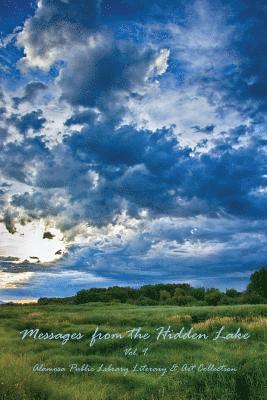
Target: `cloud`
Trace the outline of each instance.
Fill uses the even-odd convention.
[[[65,251],[65,243],[58,229],[54,228],[52,224],[48,225],[46,221],[39,219],[39,221],[31,221],[24,225],[17,223],[16,225],[16,229],[11,231],[10,226],[8,226],[9,230],[5,229],[1,223],[0,226],[1,237],[0,250],[1,255],[5,257],[5,260],[0,260],[1,269],[13,272],[24,271],[34,271],[37,264],[45,265],[49,265],[56,260],[60,259]],[[13,259],[7,259],[10,253],[12,251],[12,257],[16,257],[17,260]],[[16,263],[16,268],[11,267],[12,263]],[[57,252],[62,249],[61,253]],[[49,239],[48,238],[48,233],[50,234]]]
[[[266,47],[265,23],[266,17],[266,8],[258,2],[253,3],[237,1],[223,2],[219,0],[214,2],[206,1],[196,1],[193,5],[188,7],[192,12],[185,24],[180,30],[178,26],[170,25],[169,29],[177,43],[175,54],[180,63],[180,67],[186,80],[187,76],[198,85],[199,92],[205,95],[211,104],[215,104],[218,112],[227,114],[233,108],[239,111],[243,117],[255,117],[258,112],[262,112],[266,106],[266,68],[261,68],[264,64],[264,55],[262,49]]]
[[[22,30],[18,35],[17,40],[17,45],[24,48],[25,57],[20,61],[20,65],[38,67],[45,70],[49,69],[54,62],[65,54],[67,50],[71,48],[73,43],[78,41],[96,28],[97,13],[99,2],[95,0],[88,2],[81,0],[71,2],[60,0],[42,0],[38,2],[37,9],[33,17],[27,19]]]
[[[29,113],[22,115],[17,114],[13,114],[9,117],[7,121],[11,124],[15,126],[19,132],[23,134],[27,133],[30,129],[35,132],[40,132],[40,131],[43,127],[46,121],[41,110],[39,109],[40,110],[33,111]]]
[[[46,231],[48,232],[44,232],[43,237],[43,239],[50,239],[50,240],[54,238],[52,237],[56,236],[50,233],[52,232]]]
[[[0,163],[2,174],[8,178],[15,180],[19,182],[27,184],[31,184],[33,178],[32,174],[36,167],[36,163],[43,162],[49,162],[50,155],[48,149],[43,141],[41,137],[36,137],[32,138],[26,138],[22,141],[10,142],[4,146],[1,152],[0,157]]]
[[[24,144],[6,146],[3,156],[3,170],[10,176],[32,185],[32,191],[13,195],[11,204],[22,209],[36,218],[62,215],[66,212],[71,226],[85,222],[99,227],[116,221],[117,216],[126,211],[129,216],[137,218],[144,209],[152,217],[170,216],[177,217],[205,215],[213,218],[224,215],[258,219],[263,215],[266,204],[263,193],[259,189],[266,184],[266,179],[263,175],[263,150],[260,145],[260,141],[253,136],[249,137],[250,130],[245,127],[240,127],[219,139],[215,139],[212,147],[203,154],[188,147],[181,147],[172,130],[167,128],[152,132],[147,130],[137,131],[133,126],[124,126],[120,128],[113,128],[103,122],[90,127],[86,124],[82,130],[66,137],[62,142],[50,150],[35,140],[28,139],[27,152],[23,160],[21,155]],[[13,151],[13,163],[20,165],[20,177],[4,160]],[[28,156],[33,152],[38,168],[29,169]],[[238,143],[245,135],[247,144]]]
[[[82,125],[86,124],[90,125],[95,123],[99,115],[94,109],[86,109],[88,110],[78,111],[65,121],[64,125],[68,127],[70,127],[74,125],[79,125],[84,126]]]
[[[28,238],[38,237],[39,243],[49,246],[51,274],[36,279],[34,286],[39,293],[46,293],[44,282],[57,272],[63,274],[52,289],[56,292],[69,277],[63,271],[71,271],[75,286],[68,293],[83,285],[75,279],[82,273],[91,274],[82,284],[118,282],[123,284],[188,279],[192,282],[215,282],[229,282],[231,273],[241,274],[243,284],[251,271],[263,261],[266,246],[262,220],[266,209],[265,130],[263,113],[264,109],[265,91],[262,49],[264,45],[263,24],[264,11],[259,3],[209,1],[177,2],[159,0],[155,2],[85,1],[42,0],[38,2],[34,15],[27,19],[17,37],[17,44],[23,48],[24,56],[10,43],[7,48],[15,52],[20,70],[14,71],[14,81],[8,81],[0,98],[2,117],[0,128],[0,157],[1,177],[7,186],[1,186],[1,226],[5,243],[10,252],[5,257],[14,256],[9,240],[25,245],[25,231]],[[32,253],[29,249],[19,268],[15,260],[0,260],[3,271],[23,272],[39,271],[47,257]],[[61,232],[68,247],[68,255],[55,241]],[[58,235],[50,239],[48,233],[54,234],[53,227]],[[35,233],[39,223],[43,228]]]
[[[58,80],[58,83],[62,91],[62,98],[74,106],[81,106],[95,108],[106,114],[111,124],[112,119],[117,122],[127,103],[129,97],[142,96],[153,84],[153,78],[161,75],[167,70],[167,62],[169,54],[168,50],[163,49],[159,52],[155,51],[152,47],[147,46],[143,48],[132,43],[121,41],[115,41],[106,35],[98,35],[95,39],[86,44],[73,49],[72,54],[68,59],[66,67],[61,70]]]
[[[14,234],[16,232],[15,221],[14,223],[14,218],[10,212],[8,210],[4,215],[4,220],[3,220],[7,230],[8,230],[9,233]]]
[[[202,132],[208,134],[209,134],[213,133],[215,126],[216,125],[212,124],[201,128],[201,127],[197,126],[199,125],[192,126],[192,129],[196,130],[194,131],[197,132]]]
[[[227,218],[211,219],[206,217],[190,218],[165,218],[149,220],[142,224],[142,229],[134,230],[126,239],[122,234],[108,237],[104,235],[102,239],[100,235],[94,238],[94,242],[90,242],[90,246],[74,246],[70,249],[69,258],[63,261],[65,269],[76,269],[78,275],[80,270],[89,271],[102,277],[107,281],[112,279],[117,282],[123,280],[123,284],[141,284],[155,282],[173,282],[190,281],[199,282],[199,276],[202,285],[209,286],[210,281],[216,281],[216,286],[225,287],[227,281],[229,286],[234,270],[237,275],[249,276],[251,272],[251,266],[263,262],[266,256],[266,251],[261,252],[267,241],[263,231],[259,232],[261,228],[261,221],[251,226],[251,222],[236,218],[231,219]],[[106,259],[110,259],[107,265]]]
[[[129,96],[139,96],[151,87],[154,79],[166,72],[168,65],[169,49],[155,49],[148,45],[138,46],[133,42],[121,40],[114,40],[112,33],[100,24],[96,25],[99,13],[100,2],[94,0],[88,4],[82,0],[77,4],[55,0],[51,1],[43,0],[38,3],[35,15],[26,21],[22,30],[18,35],[17,44],[24,48],[25,57],[19,61],[20,66],[38,67],[47,71],[56,61],[64,61],[61,66],[57,82],[62,91],[62,98],[74,106],[96,107],[101,111],[108,114],[110,121],[113,116],[116,121],[120,120],[119,115],[124,108]],[[31,94],[37,93],[41,88],[36,81],[25,89],[25,96],[13,98],[16,105],[28,100]]]
[[[23,103],[27,102],[31,103],[31,102],[35,101],[39,93],[45,91],[48,87],[47,85],[42,82],[34,81],[29,83],[24,87],[23,94],[21,97],[13,97],[14,106],[16,107]]]
[[[1,128],[0,129],[0,150],[7,136],[7,129]]]

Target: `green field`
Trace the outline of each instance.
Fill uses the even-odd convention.
[[[7,400],[180,400],[265,400],[264,389],[264,331],[266,320],[267,307],[263,305],[253,305],[206,307],[185,307],[167,306],[141,307],[124,304],[89,304],[80,305],[58,305],[50,306],[8,305],[0,307],[0,400]],[[58,340],[36,340],[29,338],[22,340],[19,332],[27,328],[38,328],[43,332],[67,333],[80,332],[89,338],[97,326],[103,332],[125,332],[137,326],[152,334],[160,326],[170,326],[176,332],[183,326],[186,332],[192,327],[197,332],[204,332],[212,338],[220,326],[225,326],[225,332],[235,332],[239,326],[241,331],[250,333],[251,337],[246,340],[154,340],[154,336],[147,341],[133,340],[127,337],[122,340],[98,340],[93,347],[89,346],[88,340],[69,341],[64,345]],[[129,372],[125,375],[119,371],[103,372],[77,372],[69,371],[69,364],[88,364],[96,369],[101,365],[128,368]],[[217,366],[223,365],[236,369],[236,372],[214,371],[181,371],[183,364],[202,366],[213,364]],[[65,372],[34,372],[32,367],[37,364],[43,364],[45,368],[66,367]],[[152,372],[132,372],[134,364],[143,365],[156,369]],[[138,355],[126,356],[124,352],[126,348],[137,349]],[[168,367],[174,364],[178,364],[178,370],[170,373]],[[167,367],[167,373],[162,375],[157,369]],[[143,354],[144,348],[148,348],[147,353]]]

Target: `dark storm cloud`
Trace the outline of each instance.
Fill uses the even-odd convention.
[[[265,202],[256,190],[264,185],[262,159],[259,140],[235,149],[230,146],[239,141],[239,136],[252,133],[245,126],[236,128],[226,140],[219,140],[210,151],[202,155],[193,154],[190,148],[182,149],[169,131],[162,129],[153,134],[148,131],[138,131],[132,127],[125,127],[115,130],[114,125],[123,114],[127,97],[140,95],[153,75],[151,70],[158,54],[149,46],[137,45],[125,40],[115,41],[106,33],[96,38],[91,48],[82,41],[82,34],[99,30],[96,19],[107,12],[107,2],[86,4],[82,1],[75,5],[55,0],[40,2],[35,15],[26,22],[19,40],[30,52],[30,57],[45,57],[49,47],[50,54],[66,45],[68,39],[75,44],[58,78],[58,83],[62,91],[62,97],[74,106],[96,107],[105,114],[106,123],[96,124],[95,111],[78,111],[64,123],[68,128],[77,123],[92,126],[90,130],[85,127],[81,133],[75,133],[54,149],[46,163],[41,163],[34,183],[39,187],[58,188],[66,187],[72,204],[80,200],[81,218],[89,217],[90,221],[101,224],[113,219],[123,206],[125,199],[130,214],[135,216],[140,208],[146,208],[154,215],[212,215],[227,214],[259,217]],[[250,6],[227,1],[221,12],[232,10],[231,17],[226,17],[226,25],[234,27],[231,45],[239,56],[238,64],[217,66],[206,74],[197,76],[197,81],[212,103],[217,97],[212,97],[211,90],[222,93],[224,101],[218,105],[218,110],[228,107],[238,100],[237,108],[251,98],[260,102],[260,95],[254,87],[261,74],[249,76],[249,71],[253,72],[255,63],[250,54],[250,43],[247,32],[258,37],[262,32],[262,18],[256,23],[260,5]],[[15,124],[22,132],[28,129],[39,129],[45,121],[38,115],[31,113],[20,118]],[[156,20],[163,9],[163,3],[159,1],[150,7],[147,3],[136,3],[134,13],[144,12]],[[116,5],[112,3],[109,8],[110,15],[123,15],[127,17],[130,4],[126,3]],[[203,127],[194,125],[195,131],[207,134],[214,132],[215,124],[209,124]],[[32,82],[25,91],[25,98],[35,94],[35,90],[41,90],[40,84]],[[185,18],[185,28],[190,21],[189,7],[180,7],[181,12],[178,18]],[[99,175],[98,185],[95,189],[87,176],[90,171]],[[29,200],[33,194],[27,194],[27,201],[21,196],[13,200],[29,209]],[[189,63],[185,67],[185,72],[195,74]],[[167,2],[166,10],[173,8],[172,2]],[[257,62],[261,61],[261,54],[256,51]],[[212,13],[217,7],[211,6]],[[198,16],[193,20],[198,24]],[[104,198],[109,197],[109,205]],[[29,118],[36,117],[33,123]]]
[[[222,56],[221,65],[216,63],[216,58],[213,63],[207,62],[205,74],[195,76],[199,86],[199,93],[204,93],[212,104],[216,105],[219,113],[227,113],[233,108],[241,112],[244,116],[253,118],[255,122],[262,122],[262,112],[266,110],[267,76],[265,50],[267,47],[267,31],[266,26],[267,14],[267,10],[262,1],[230,1],[217,1],[213,2],[212,6],[221,12],[223,17],[223,23],[221,26],[221,33],[231,32],[230,40],[223,44],[220,50]]]
[[[54,201],[53,201],[51,197],[51,193],[47,192],[48,191],[42,192],[36,191],[31,194],[27,192],[19,195],[14,195],[12,199],[12,205],[18,207],[22,207],[29,212],[28,213],[36,218],[51,216],[56,216],[59,212],[64,210],[61,205],[56,205]]]
[[[242,148],[235,149],[226,141],[218,142],[214,148],[207,153],[196,157],[189,148],[182,148],[169,130],[161,130],[152,134],[148,131],[136,131],[130,127],[126,127],[112,131],[106,127],[100,125],[98,129],[83,132],[66,139],[66,144],[72,149],[75,160],[83,168],[93,162],[98,173],[108,182],[109,192],[126,199],[138,208],[147,208],[154,214],[168,214],[173,215],[186,213],[184,215],[207,214],[215,215],[225,212],[230,214],[248,216],[260,216],[264,209],[265,200],[253,192],[266,183],[263,177],[264,169],[263,155],[258,140],[252,140],[250,144]],[[105,182],[99,190],[104,187],[107,191]],[[195,207],[191,205],[195,199]],[[176,199],[180,197],[181,201]]]
[[[134,95],[142,93],[148,84],[150,79],[157,75],[157,71],[153,71],[153,65],[158,55],[156,51],[149,47],[143,48],[127,42],[116,42],[105,36],[94,48],[82,47],[77,49],[69,59],[68,64],[61,72],[59,81],[59,85],[62,90],[62,98],[66,100],[71,104],[75,106],[80,105],[90,107],[96,107],[107,114],[111,123],[112,118],[117,119],[122,111],[127,96]],[[77,79],[72,78],[77,75]]]
[[[42,162],[44,163],[49,162],[50,154],[48,149],[43,141],[41,137],[35,137],[33,138],[25,138],[23,142],[10,142],[4,146],[2,151],[0,153],[0,168],[3,175],[7,178],[18,180],[19,182],[31,184],[32,180],[27,168],[30,162],[34,163],[37,162]]]
[[[29,66],[35,66],[45,69],[50,68],[57,60],[65,60],[59,72],[58,84],[62,91],[62,97],[73,106],[97,107],[101,111],[105,113],[110,123],[120,120],[125,111],[126,101],[129,96],[135,96],[143,94],[150,81],[162,73],[161,68],[155,64],[160,52],[148,45],[138,45],[128,40],[114,40],[111,33],[98,21],[97,15],[101,13],[99,8],[100,2],[94,1],[87,3],[82,0],[75,4],[58,0],[48,1],[44,0],[39,3],[35,15],[26,21],[22,31],[18,36],[18,43],[23,46],[26,57],[24,61]],[[27,95],[14,99],[15,103],[26,101]],[[72,123],[70,119],[66,124]]]
[[[231,92],[233,96],[242,103],[242,100],[248,98],[258,102],[259,111],[266,109],[267,75],[265,51],[267,47],[267,30],[266,26],[267,14],[267,7],[259,0],[252,2],[249,1],[230,3],[234,14],[232,22],[236,27],[232,45],[235,50],[240,57],[241,63],[232,78],[228,81],[235,84],[236,90]]]
[[[76,223],[86,220],[101,227],[111,221],[126,208],[131,216],[137,217],[140,209],[147,209],[154,216],[189,216],[206,215],[212,217],[220,216],[225,214],[247,218],[261,218],[266,208],[266,199],[257,190],[265,185],[264,170],[264,156],[258,139],[251,139],[246,146],[235,148],[225,139],[217,140],[215,146],[208,152],[202,155],[196,154],[189,148],[182,148],[174,137],[172,130],[163,129],[153,133],[149,131],[136,131],[133,127],[125,126],[119,129],[114,129],[104,124],[99,124],[93,128],[85,128],[80,132],[69,136],[49,153],[50,159],[44,162],[40,159],[38,163],[39,167],[31,183],[39,188],[64,189],[70,204],[77,208]],[[12,203],[37,213],[44,211],[53,215],[56,211],[46,199],[46,195],[41,192],[14,196]],[[97,185],[92,180],[91,173],[97,174]]]
[[[263,234],[258,234],[261,227],[254,225],[252,229],[249,222],[245,222],[239,219],[230,219],[215,220],[203,219],[190,221],[191,227],[198,226],[194,233],[195,239],[191,233],[187,221],[181,226],[180,220],[167,220],[155,221],[129,241],[123,242],[118,246],[114,246],[112,242],[104,244],[81,248],[74,246],[70,249],[69,259],[63,261],[65,268],[91,272],[108,280],[112,279],[116,282],[123,280],[124,284],[139,284],[157,282],[184,281],[182,280],[193,281],[197,277],[202,276],[202,285],[209,286],[210,279],[216,282],[216,286],[224,287],[224,279],[230,282],[233,277],[246,279],[250,276],[252,266],[259,265],[266,260],[266,250],[262,250],[266,239]],[[181,245],[188,243],[193,246],[199,239],[202,247],[210,246],[210,252],[202,252],[200,248],[192,252],[181,249]],[[156,251],[152,248],[157,244],[161,245],[164,250]],[[203,269],[204,265],[205,276],[203,276]]]

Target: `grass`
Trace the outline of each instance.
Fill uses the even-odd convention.
[[[120,304],[112,305],[91,303],[82,305],[58,305],[40,306],[34,305],[0,306],[0,400],[164,400],[264,400],[264,335],[267,307],[263,305],[250,305],[207,307],[184,307],[168,306],[140,307]],[[70,341],[63,346],[60,342],[36,340],[29,338],[22,341],[19,332],[27,328],[38,328],[42,331],[55,332],[80,332],[89,337],[97,325],[102,332],[124,332],[138,326],[151,333],[158,327],[169,326],[177,332],[183,325],[187,331],[191,326],[197,331],[211,335],[223,325],[228,332],[236,331],[239,326],[242,331],[248,331],[251,335],[249,340],[207,341],[203,340],[149,341],[131,341],[131,339],[98,341],[93,347],[89,347],[88,341]],[[101,364],[128,367],[130,372],[125,376],[118,372],[88,372],[80,373],[70,372],[68,366],[72,363],[97,366]],[[224,365],[238,369],[236,372],[184,372],[179,369],[184,364],[206,364]],[[143,372],[135,373],[130,371],[136,363],[156,367],[168,367],[174,364],[180,365],[176,373],[168,373],[163,376],[156,372],[152,373]],[[33,366],[38,363],[50,367],[66,366],[66,372],[33,372]],[[148,354],[125,357],[124,350],[129,347],[137,347],[138,351],[149,346]]]

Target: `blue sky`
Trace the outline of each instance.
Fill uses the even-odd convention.
[[[266,8],[262,1],[149,1],[112,0],[84,1],[58,0],[22,1],[0,1],[0,88],[0,276],[2,300],[29,299],[45,296],[65,296],[85,287],[115,285],[139,285],[150,282],[188,282],[196,286],[244,289],[251,273],[266,262],[266,89]]]

